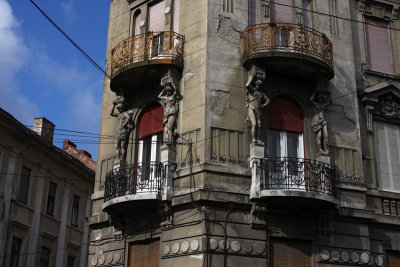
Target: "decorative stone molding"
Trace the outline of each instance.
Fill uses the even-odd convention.
[[[343,173],[338,175],[338,178],[340,182],[351,183],[360,183],[361,181],[361,179],[359,175],[352,174],[348,173]]]
[[[317,261],[320,263],[328,263],[332,264],[358,265],[364,266],[367,264],[373,266],[383,266],[384,259],[382,255],[370,256],[370,251],[355,251],[341,250],[341,251],[334,249],[333,250],[327,249],[321,249],[317,257]]]
[[[371,16],[382,19],[389,20],[398,20],[399,6],[393,4],[393,2],[382,0],[371,0],[373,1],[360,0],[359,3],[359,11],[360,11],[369,16]]]
[[[394,216],[400,217],[400,201],[395,199],[383,198],[382,199],[382,211],[383,215]]]
[[[373,111],[373,115],[387,119],[389,119],[400,120],[400,98],[399,98],[392,94],[386,94],[386,95],[379,97],[378,103],[375,104]]]

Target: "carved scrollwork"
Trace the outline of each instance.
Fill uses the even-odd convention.
[[[395,96],[391,94],[387,94],[387,95],[380,97],[377,104],[374,107],[373,111],[373,115],[385,118],[386,119],[391,119],[400,120],[400,99]]]

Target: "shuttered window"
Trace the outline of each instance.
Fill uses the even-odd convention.
[[[271,0],[271,16],[272,22],[277,23],[292,23],[294,22],[293,13],[293,4],[292,0]]]
[[[312,267],[312,257],[311,242],[307,241],[297,240],[284,239],[274,238],[270,238],[270,267],[294,267],[292,266],[300,267]]]
[[[173,31],[177,33],[179,33],[180,14],[180,0],[174,0],[173,17]]]
[[[365,20],[366,24],[365,25],[367,44],[368,54],[368,60],[369,68],[374,71],[390,74],[393,74],[393,70],[391,56],[391,50],[389,37],[388,24],[387,22],[372,19],[366,17]]]
[[[379,187],[382,190],[397,192],[400,192],[400,127],[399,125],[383,122],[378,121],[374,121],[374,131],[375,151],[375,155],[377,167],[377,171]]]
[[[165,0],[163,0],[149,7],[149,29],[147,30],[155,32],[164,31],[165,17],[164,11],[165,9]]]
[[[396,251],[386,251],[386,259],[387,267],[396,267],[400,266],[400,252]]]
[[[159,266],[160,248],[160,240],[152,240],[148,241],[137,242],[130,244],[129,249],[129,267],[155,267]]]

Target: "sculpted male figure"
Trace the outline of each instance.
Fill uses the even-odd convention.
[[[179,112],[179,108],[178,101],[182,99],[182,98],[174,84],[172,76],[167,75],[161,82],[161,86],[164,88],[158,96],[158,98],[163,105],[164,106],[163,125],[164,126],[163,139],[164,142],[170,142],[170,143],[174,141],[177,135],[176,130],[176,122]]]
[[[261,123],[261,119],[262,109],[266,107],[270,103],[270,99],[262,92],[260,90],[263,82],[261,78],[255,78],[254,82],[250,81],[246,84],[246,107],[248,112],[247,119],[250,121],[251,125],[252,142],[258,142],[260,135]]]
[[[133,119],[132,121],[133,111],[131,110],[127,110],[124,97],[118,96],[113,102],[113,107],[109,116],[118,117],[118,122],[116,130],[115,146],[116,152],[117,150],[119,162],[126,162],[126,157],[127,149],[129,141],[129,136],[134,126]],[[115,107],[118,111],[118,113],[115,112]]]
[[[310,99],[314,106],[314,114],[311,120],[311,125],[313,130],[317,136],[317,144],[320,150],[320,152],[325,154],[329,153],[328,144],[328,137],[327,122],[324,115],[326,106],[330,105],[329,104],[329,94],[325,93],[320,93],[316,94],[314,92]]]

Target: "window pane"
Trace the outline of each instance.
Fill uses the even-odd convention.
[[[180,14],[180,0],[174,0],[173,23],[173,31],[179,33]]]
[[[67,262],[67,267],[74,267],[75,265],[75,257],[68,255]]]
[[[300,150],[302,150],[300,147],[300,138],[302,138],[302,134],[291,132],[287,132],[287,157],[303,158],[303,155],[300,154]]]
[[[137,13],[135,16],[135,21],[134,19],[135,26],[134,31],[134,35],[139,35],[141,33],[140,29],[141,13]]]
[[[28,203],[29,184],[30,180],[31,169],[28,168],[24,166],[23,165],[21,171],[20,184],[18,198],[19,201],[26,204]]]
[[[14,237],[13,238],[11,250],[10,265],[8,266],[13,267],[18,267],[19,263],[19,256],[21,252],[21,248],[22,240],[18,238]]]
[[[280,131],[275,130],[271,129],[268,129],[268,157],[281,157],[280,150]]]
[[[49,187],[49,189],[47,203],[46,213],[50,215],[54,215],[54,211],[56,195],[57,184],[50,182]]]
[[[77,226],[78,222],[79,207],[80,197],[76,195],[74,195],[73,199],[73,203],[71,217],[71,225]]]

